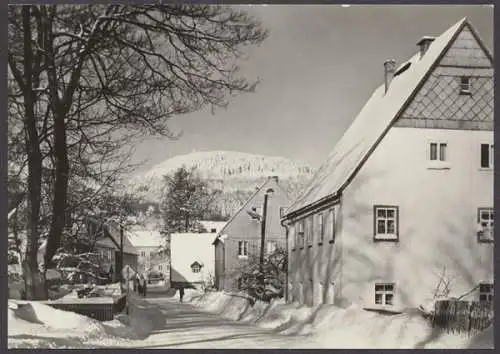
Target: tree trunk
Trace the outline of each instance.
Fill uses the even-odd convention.
[[[69,167],[68,150],[67,152],[65,118],[66,110],[63,108],[58,111],[54,112],[54,140],[55,162],[55,176],[54,195],[52,209],[52,217],[46,251],[44,261],[47,266],[52,259],[60,245],[61,237],[66,224],[66,212],[68,188]]]
[[[31,6],[23,6],[22,10],[24,38],[24,98],[26,139],[25,140],[28,159],[28,216],[27,239],[27,249],[26,256],[23,262],[23,272],[25,283],[25,295],[27,299],[38,299],[43,298],[43,281],[41,281],[37,258],[38,252],[38,242],[39,234],[38,225],[40,212],[42,171],[42,158],[39,144],[39,140],[34,109],[35,103],[35,99],[32,84],[32,45],[30,15]]]

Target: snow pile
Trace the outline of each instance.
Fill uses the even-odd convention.
[[[102,322],[72,312],[59,310],[40,302],[32,301],[9,301],[8,318],[8,348],[96,348],[128,345],[132,340],[139,340],[148,337],[153,329],[162,326],[165,320],[164,315],[158,311],[156,307],[148,306],[140,300],[131,295],[129,306],[129,315],[121,314],[116,315],[112,321]]]
[[[491,328],[476,336],[470,337],[465,334],[451,334],[431,327],[427,321],[419,313],[383,314],[371,311],[367,311],[356,305],[345,308],[328,305],[309,307],[295,303],[287,304],[281,299],[274,300],[270,303],[255,302],[253,307],[248,299],[238,294],[230,294],[222,292],[211,292],[193,299],[192,304],[205,311],[221,315],[226,318],[254,324],[284,335],[305,335],[311,338],[307,342],[315,345],[303,344],[309,348],[493,348],[493,332]]]
[[[117,344],[119,339],[110,334],[106,324],[72,312],[62,311],[51,307],[40,302],[19,302],[17,303],[9,302],[8,319],[8,338],[9,348],[79,348],[108,346],[112,346]]]

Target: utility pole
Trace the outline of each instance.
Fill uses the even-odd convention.
[[[260,259],[260,270],[261,284],[264,285],[264,274],[263,269],[264,261],[265,239],[266,226],[267,210],[268,197],[268,193],[267,192],[264,196],[263,212],[261,222],[261,238]]]
[[[119,267],[120,267],[119,271],[120,277],[120,281],[123,281],[124,276],[123,275],[124,255],[124,234],[123,225],[120,221],[120,258]]]

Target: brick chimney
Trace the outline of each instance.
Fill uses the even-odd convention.
[[[384,63],[384,67],[385,87],[385,94],[388,90],[391,82],[393,78],[396,67],[396,63],[395,60],[391,59],[390,60],[386,60]]]
[[[421,38],[417,44],[418,47],[419,45],[420,53],[420,59],[424,56],[428,49],[430,45],[435,39],[435,37],[427,36],[425,36]]]

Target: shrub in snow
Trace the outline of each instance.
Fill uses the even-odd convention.
[[[283,297],[284,291],[287,267],[287,256],[286,251],[282,248],[277,248],[273,253],[265,255],[263,265],[260,264],[260,257],[251,254],[248,262],[243,263],[235,272],[234,276],[238,277],[240,282],[240,289],[253,298],[268,302],[275,298],[279,298]]]

